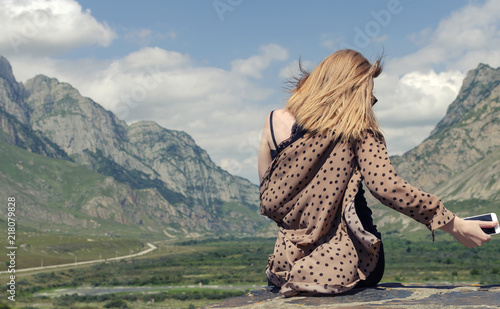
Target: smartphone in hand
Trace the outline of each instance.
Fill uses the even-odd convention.
[[[475,216],[464,218],[462,219],[466,220],[470,220],[489,221],[498,221],[497,217],[495,213],[489,213],[487,214],[486,214]],[[500,225],[497,224],[497,226],[493,228],[482,228],[483,231],[487,234],[491,235],[500,234]]]

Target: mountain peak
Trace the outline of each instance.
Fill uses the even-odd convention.
[[[473,84],[480,82],[480,83],[487,82],[491,81],[493,79],[497,79],[500,74],[500,68],[495,69],[491,67],[487,64],[479,63],[479,65],[474,69],[468,71],[464,80],[461,88],[459,93],[463,92]]]
[[[15,85],[17,83],[13,74],[12,68],[10,63],[9,62],[5,57],[1,56],[0,57],[0,78],[2,78],[8,81],[11,85]]]
[[[500,68],[495,69],[484,63],[480,63],[475,69],[468,71],[456,99],[451,103],[444,118],[436,125],[429,138],[452,126],[461,120],[463,116],[471,110],[481,101],[490,95],[492,89],[494,89],[500,82]]]
[[[138,127],[141,128],[147,128],[151,130],[157,131],[161,131],[166,130],[157,123],[153,121],[146,120],[142,120],[133,123],[128,126],[132,128]]]
[[[78,90],[76,89],[68,83],[62,82],[55,78],[49,77],[45,75],[41,74],[39,74],[34,77],[27,80],[24,84],[27,89],[32,92],[37,92],[42,89],[39,88],[49,88],[62,87],[66,90],[72,91],[76,91],[78,94]]]
[[[484,69],[486,69],[495,70],[492,67],[487,64],[483,63],[479,63],[477,68],[475,69],[476,71]]]
[[[25,124],[29,123],[29,115],[28,108],[24,101],[24,88],[22,84],[17,82],[13,74],[11,65],[7,59],[0,55],[0,90],[0,106],[8,113],[12,115],[22,123]]]

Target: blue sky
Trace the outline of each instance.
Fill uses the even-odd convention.
[[[360,50],[371,61],[384,52],[384,72],[376,81],[375,92],[379,100],[375,111],[386,137],[390,154],[402,154],[422,141],[444,115],[447,107],[456,96],[466,72],[482,62],[494,67],[500,66],[500,1],[427,0],[341,1],[307,1],[219,0],[194,1],[66,0],[0,0],[0,53],[10,61],[17,79],[23,82],[40,73],[71,84],[81,92],[129,123],[142,120],[153,120],[166,128],[187,131],[216,163],[230,172],[247,178],[257,184],[257,151],[263,122],[269,111],[283,106],[287,97],[283,83],[296,66],[299,57],[311,69],[332,52],[344,48]]]

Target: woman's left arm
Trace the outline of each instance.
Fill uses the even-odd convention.
[[[399,177],[391,164],[383,137],[377,137],[372,133],[367,133],[364,138],[358,141],[357,145],[356,154],[359,165],[366,184],[371,193],[375,197],[383,204],[414,219],[419,222],[426,225],[432,231],[441,227],[451,221],[456,215],[445,208],[439,197],[427,193],[409,184]]]
[[[491,237],[483,232],[480,228],[492,228],[499,223],[495,222],[471,221],[461,219],[444,207],[444,205],[437,196],[426,193],[419,189],[412,186],[400,178],[395,171],[391,163],[386,150],[386,146],[383,137],[378,138],[371,134],[366,134],[365,138],[359,141],[357,147],[356,151],[361,172],[365,179],[365,183],[372,194],[384,204],[424,224],[431,230],[440,229],[454,236],[460,243],[469,248],[480,246],[485,242],[489,241]]]

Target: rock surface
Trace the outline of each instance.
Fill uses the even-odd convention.
[[[326,295],[316,296],[301,295],[289,298],[282,297],[276,289],[265,288],[251,292],[241,297],[227,299],[217,304],[207,306],[204,308],[236,308],[247,309],[270,308],[302,308],[306,307],[315,308],[365,308],[369,309],[388,308],[410,308],[414,309],[441,308],[500,308],[500,285],[485,286],[461,284],[455,285],[447,284],[437,285],[439,284],[383,283],[374,288],[359,289],[335,296]]]

